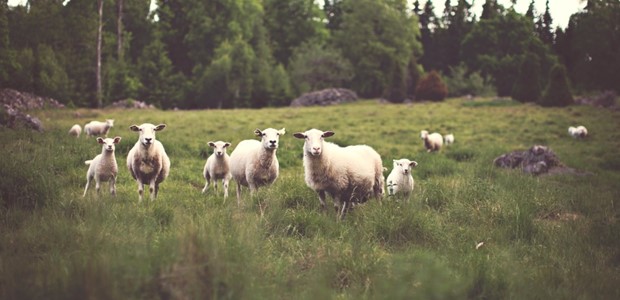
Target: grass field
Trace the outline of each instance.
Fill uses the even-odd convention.
[[[31,112],[45,123],[46,133],[0,129],[1,152],[0,165],[0,299],[482,299],[620,299],[620,112],[585,106],[549,109],[507,101],[451,99],[445,102],[408,105],[389,105],[370,100],[334,107],[184,111],[132,110],[50,110]],[[381,154],[385,166],[392,170],[392,159],[409,158],[419,163],[412,173],[417,184],[410,202],[372,201],[355,209],[341,222],[332,209],[321,212],[316,194],[303,183],[302,142],[291,135],[313,127],[337,132],[331,140],[341,145],[369,144]],[[210,152],[207,141],[223,140],[232,142],[231,151],[242,139],[253,139],[254,128],[287,128],[278,150],[281,172],[275,184],[250,197],[246,190],[241,208],[236,205],[233,182],[228,200],[214,193],[200,194],[204,183],[201,171]],[[157,137],[164,144],[172,162],[170,177],[162,183],[158,200],[138,203],[137,187],[125,167],[126,156],[138,136],[127,127],[145,122],[169,125]],[[110,196],[105,185],[99,198],[92,189],[82,198],[87,167],[83,164],[102,150],[93,138],[72,138],[66,133],[73,124],[108,118],[116,119],[110,135],[124,138],[115,150],[119,168],[116,197]],[[493,168],[493,158],[516,149],[526,149],[535,144],[549,145],[565,164],[588,174],[532,177],[515,170]],[[456,143],[438,153],[426,154],[418,134],[421,129],[455,134]],[[583,141],[569,137],[567,127],[583,123],[592,135]],[[267,208],[261,218],[259,203]]]

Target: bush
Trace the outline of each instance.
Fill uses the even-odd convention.
[[[512,97],[521,102],[535,102],[539,99],[541,92],[539,77],[541,71],[541,67],[538,58],[532,53],[527,53],[521,64],[518,77],[514,85],[513,84]]]
[[[468,74],[468,70],[464,64],[461,64],[450,68],[450,76],[446,77],[446,83],[449,89],[449,96],[462,96],[466,95],[481,96],[489,96],[496,95],[496,90],[489,78],[483,76],[478,72],[472,72]]]
[[[545,107],[556,106],[567,106],[573,104],[574,102],[570,89],[565,67],[559,64],[554,66],[550,72],[548,84],[539,102],[540,105]]]
[[[424,100],[441,101],[445,99],[448,93],[447,87],[440,76],[437,72],[433,70],[422,78],[418,83],[416,90],[416,99],[420,100]]]

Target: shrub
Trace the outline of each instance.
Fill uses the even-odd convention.
[[[567,106],[573,104],[574,102],[570,89],[565,67],[559,64],[554,66],[550,72],[548,84],[541,98],[540,99],[539,104],[546,107],[555,106]]]
[[[496,95],[496,90],[489,78],[483,76],[478,72],[473,72],[469,73],[465,65],[461,64],[450,68],[450,76],[446,77],[446,83],[449,90],[449,96],[462,96],[466,95],[483,96],[489,96]]]
[[[517,79],[513,86],[512,95],[513,98],[521,102],[535,102],[539,99],[541,92],[539,77],[541,71],[541,67],[538,59],[533,53],[527,53],[523,61],[522,61]]]
[[[420,100],[424,100],[441,101],[445,99],[448,93],[447,87],[437,72],[433,70],[422,78],[418,83],[416,90],[416,99]]]

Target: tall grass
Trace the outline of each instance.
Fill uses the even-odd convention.
[[[75,119],[73,110],[48,110],[33,112],[46,123],[46,133],[0,129],[3,152],[0,159],[0,299],[196,299],[329,299],[397,299],[496,298],[613,299],[620,297],[620,208],[620,171],[618,163],[620,116],[617,112],[582,106],[545,109],[533,105],[484,99],[471,102],[463,100],[407,105],[388,105],[365,101],[334,107],[185,111],[79,110],[81,118]],[[292,133],[313,128],[336,131],[332,141],[341,144],[371,144],[382,156],[385,167],[392,167],[392,159],[409,158],[420,163],[413,171],[416,186],[410,201],[371,201],[357,207],[341,221],[330,202],[322,212],[316,194],[305,185],[302,162],[302,141],[292,138]],[[202,169],[210,150],[206,143],[212,139],[233,142],[232,149],[243,139],[252,139],[254,128],[287,128],[278,150],[281,172],[275,184],[251,196],[245,189],[239,207],[235,198],[235,183],[231,183],[228,200],[212,189],[202,195]],[[164,144],[172,162],[170,177],[162,183],[158,200],[138,203],[137,186],[124,167],[126,156],[138,137],[127,128],[144,122],[165,123],[169,126],[156,137]],[[91,192],[82,199],[86,169],[84,162],[102,151],[93,138],[72,139],[65,133],[72,124],[109,117],[116,119],[111,134],[124,137],[115,150],[120,170],[116,196]],[[583,173],[533,177],[514,170],[495,169],[491,162],[498,155],[512,150],[528,148],[536,142],[550,146],[565,164]],[[438,153],[426,153],[418,134],[421,129],[456,134],[456,143]],[[585,124],[593,134],[583,142],[569,137],[565,128],[575,123]]]

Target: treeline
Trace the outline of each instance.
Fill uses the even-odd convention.
[[[548,8],[543,12],[535,12],[532,0],[527,14],[522,15],[491,0],[486,0],[480,16],[471,15],[471,0],[445,1],[442,15],[435,15],[433,1],[415,1],[410,8],[405,0],[326,0],[320,5],[311,0],[157,0],[157,10],[150,12],[150,0],[72,0],[63,5],[66,0],[30,0],[26,6],[8,7],[7,0],[0,0],[0,86],[56,98],[65,104],[88,107],[100,107],[121,99],[134,98],[165,108],[259,107],[288,105],[292,99],[305,92],[330,87],[348,87],[363,97],[381,97],[396,102],[412,99],[441,99],[447,95],[490,95],[511,96],[522,101],[543,101],[549,86],[571,86],[572,92],[620,90],[620,2],[616,0],[588,0],[585,9],[573,15],[567,28],[552,28],[552,18]]]

